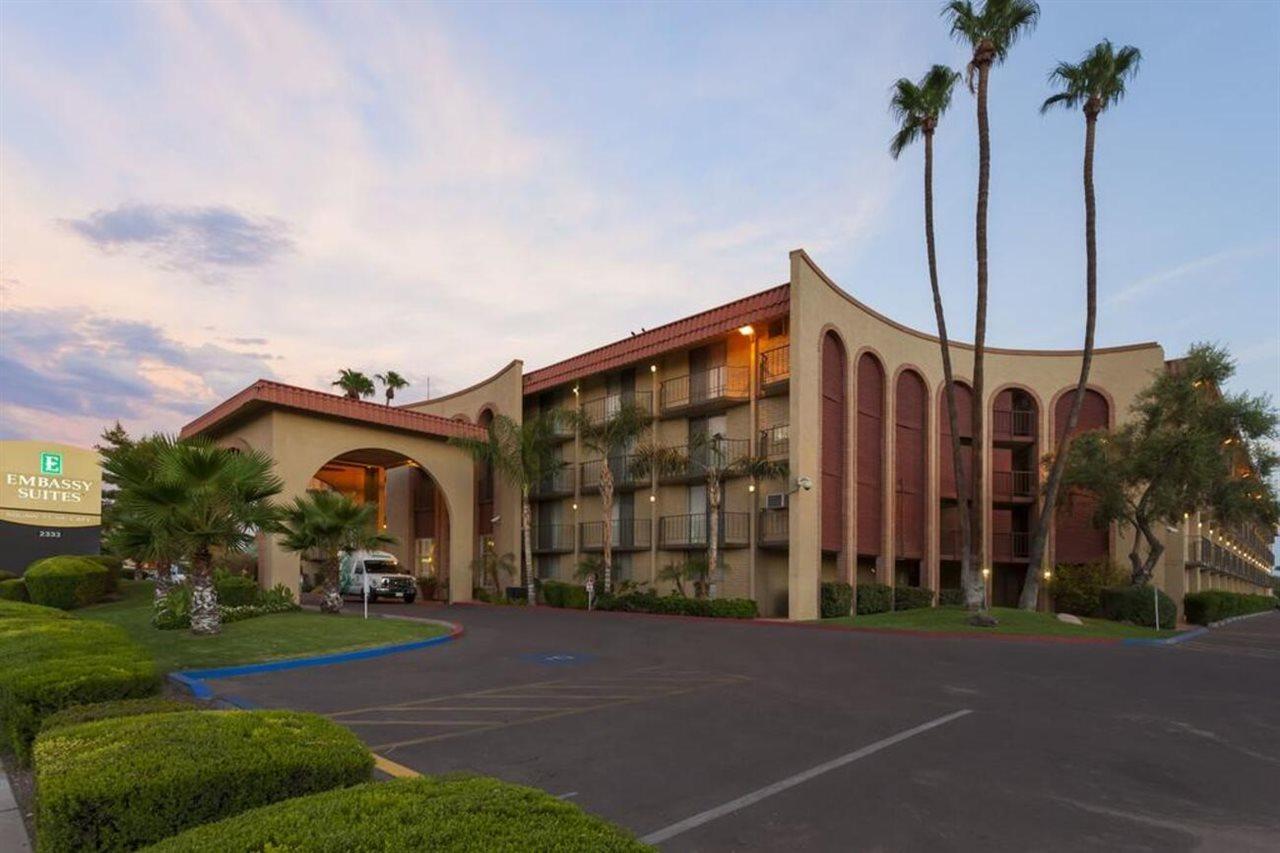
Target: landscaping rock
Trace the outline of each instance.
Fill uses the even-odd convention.
[[[998,620],[991,614],[985,611],[981,611],[971,616],[968,621],[970,625],[978,627],[987,627],[991,628],[999,626]]]
[[[1081,626],[1083,625],[1082,620],[1077,616],[1067,613],[1059,613],[1057,616],[1058,621],[1074,625]]]

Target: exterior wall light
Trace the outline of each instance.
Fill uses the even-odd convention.
[[[578,509],[578,505],[576,502],[572,504],[572,510],[576,512]]]
[[[984,579],[990,577],[991,573],[991,569],[988,567],[984,567],[982,570],[982,575]]]
[[[650,494],[649,498],[649,502],[652,503],[656,502],[656,495],[652,494]]]
[[[740,327],[738,330],[739,333],[744,336],[750,336],[754,334],[754,329],[752,325],[748,324]]]
[[[651,364],[650,367],[650,372],[656,374],[657,370],[657,365],[655,364]]]
[[[1043,578],[1047,581],[1051,580],[1052,576],[1052,572],[1047,569],[1043,573]]]
[[[748,491],[753,494],[756,490],[756,484],[752,483],[748,485]]]

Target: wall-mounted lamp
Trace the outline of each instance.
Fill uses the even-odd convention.
[[[753,494],[756,490],[756,484],[752,483],[748,485],[748,491]]]
[[[575,396],[579,395],[579,386],[575,385],[572,390],[572,392]]]
[[[652,503],[656,502],[656,495],[652,494],[650,494],[649,498],[649,502]]]
[[[572,510],[576,512],[578,509],[578,505],[576,502],[572,504]]]
[[[749,324],[739,327],[738,331],[741,335],[746,336],[750,336],[754,334],[754,329],[752,325]]]
[[[656,374],[657,370],[658,369],[656,364],[651,364],[650,367],[650,372]]]
[[[991,573],[991,569],[988,567],[984,567],[982,570],[982,575],[984,579],[990,577]]]
[[[1043,573],[1043,577],[1045,581],[1049,581],[1052,577],[1052,572],[1046,568]]]

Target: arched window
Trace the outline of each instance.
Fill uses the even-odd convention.
[[[821,382],[821,530],[820,539],[822,550],[840,552],[844,546],[846,443],[846,411],[845,398],[846,376],[846,354],[843,344],[835,333],[828,331],[823,340]]]

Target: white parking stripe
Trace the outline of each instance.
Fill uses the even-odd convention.
[[[962,709],[901,732],[777,782],[653,832],[640,839],[647,844],[659,844],[683,833],[846,765],[913,737],[972,713],[971,709]]]

